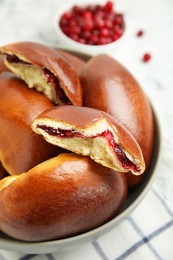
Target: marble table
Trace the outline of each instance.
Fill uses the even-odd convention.
[[[168,210],[170,214],[170,223],[168,229],[164,228],[162,239],[161,235],[159,241],[152,241],[152,222],[150,225],[144,220],[143,226],[148,225],[148,237],[143,231],[142,239],[147,238],[153,245],[146,241],[150,254],[143,251],[139,254],[137,245],[136,249],[132,246],[138,243],[134,240],[131,245],[126,237],[127,223],[120,225],[119,229],[122,235],[118,237],[119,241],[120,253],[116,247],[116,242],[114,239],[117,235],[116,229],[110,234],[106,235],[98,241],[88,244],[84,247],[75,251],[71,255],[68,251],[55,256],[37,256],[33,259],[60,259],[124,259],[163,259],[172,259],[173,255],[172,239],[173,235],[173,224],[171,221],[173,218],[173,175],[172,171],[173,167],[173,66],[173,0],[147,0],[143,1],[135,0],[116,0],[117,8],[122,9],[128,21],[128,30],[127,39],[118,50],[107,51],[107,53],[113,56],[128,68],[137,79],[150,99],[158,115],[162,130],[162,154],[158,172],[154,183],[152,189],[141,204],[128,220],[136,230],[140,227],[133,223],[139,218],[139,212],[143,208],[147,209],[147,202],[150,209],[146,214],[154,214],[156,220],[152,218],[153,224],[157,219],[157,215],[163,215],[162,210],[155,210],[153,201],[153,207],[149,205],[152,196],[157,195],[162,206]],[[53,27],[53,21],[57,11],[64,1],[35,0],[0,0],[0,45],[20,41],[34,41],[56,46],[63,44],[57,36]],[[0,250],[0,259],[19,259],[21,256],[16,253],[5,252]],[[142,62],[143,54],[147,52],[151,53],[151,60],[146,63]],[[136,37],[136,32],[141,29],[145,32],[142,37]],[[128,254],[122,253],[127,249],[126,242],[129,248]],[[150,217],[146,217],[146,221],[149,221]],[[88,252],[88,258],[84,255]],[[145,216],[145,211],[141,215]],[[166,230],[169,234],[165,235]],[[157,227],[155,231],[161,227]],[[166,220],[163,224],[166,224]]]

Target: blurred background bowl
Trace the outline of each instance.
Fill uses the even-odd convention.
[[[102,5],[102,6],[108,1],[100,0],[93,0],[92,2],[88,0],[83,0],[82,2],[76,1],[75,0],[66,3],[60,8],[58,10],[55,17],[53,25],[54,28],[58,38],[60,40],[60,44],[64,44],[64,46],[70,47],[77,51],[80,51],[92,55],[106,52],[111,50],[112,49],[115,53],[120,47],[126,39],[126,36],[128,28],[128,23],[126,18],[127,17],[123,15],[124,25],[125,25],[124,30],[124,32],[121,37],[113,42],[107,44],[101,45],[94,45],[84,44],[76,41],[67,36],[62,30],[59,23],[62,15],[65,13],[70,11],[72,7],[76,5],[80,7],[85,7],[88,5]],[[116,4],[116,12],[122,14],[123,14],[123,10]],[[116,2],[112,1],[114,5],[115,7],[115,3]]]

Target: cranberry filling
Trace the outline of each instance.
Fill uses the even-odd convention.
[[[113,134],[108,130],[96,135],[91,136],[88,138],[95,138],[101,136],[107,139],[107,140],[109,144],[112,148],[116,155],[118,159],[121,163],[123,168],[125,169],[129,169],[135,172],[138,172],[139,170],[137,166],[127,158],[125,154],[119,145],[117,144],[116,143],[113,137]],[[71,130],[67,130],[59,129],[61,128],[56,129],[52,127],[49,127],[45,125],[37,125],[37,128],[39,128],[43,130],[49,134],[49,135],[56,136],[61,138],[76,137],[82,138],[86,138],[86,136],[85,136],[79,132],[73,129]]]
[[[139,30],[136,34],[137,37],[139,37],[143,36],[144,32],[143,30]]]
[[[142,58],[143,62],[148,62],[151,58],[151,54],[149,53],[145,53]]]
[[[126,169],[130,169],[134,171],[134,172],[138,172],[139,170],[135,164],[128,159],[123,151],[119,145],[117,144],[116,143],[113,137],[113,134],[108,130],[106,131],[105,131],[100,135],[103,136],[104,136],[107,140],[110,146],[111,146],[115,153],[118,158],[118,159],[121,163],[123,168]]]
[[[71,104],[70,100],[68,98],[65,94],[63,90],[60,86],[58,80],[48,69],[44,68],[43,70],[44,72],[45,78],[46,76],[47,82],[48,84],[52,84],[54,87],[56,94],[56,98],[60,100],[63,104]]]
[[[7,61],[11,63],[19,63],[24,64],[31,65],[31,63],[24,61],[19,58],[15,55],[8,55],[7,53],[6,57]]]
[[[39,128],[43,130],[49,134],[50,135],[60,137],[77,137],[84,138],[85,136],[81,134],[81,133],[77,131],[72,129],[73,130],[67,130],[59,129],[61,128],[56,129],[52,127],[50,127],[43,125],[37,125],[37,128]]]
[[[48,69],[44,68],[43,67],[43,71],[46,78],[48,84],[52,84],[54,87],[56,94],[56,98],[60,100],[63,104],[71,104],[70,100],[68,98],[65,94],[63,90],[60,86],[58,80]],[[8,55],[7,53],[6,57],[7,61],[11,63],[17,63],[29,65],[33,65],[31,63],[27,62],[24,61],[19,58],[15,55]]]
[[[63,33],[71,39],[80,43],[91,45],[99,45],[108,44],[117,40],[123,35],[125,28],[124,19],[123,14],[117,12],[114,7],[114,3],[112,1],[108,1],[103,5],[97,5],[99,4],[92,5],[88,5],[84,7],[79,6],[75,5],[69,10],[62,15],[59,22],[59,25]]]

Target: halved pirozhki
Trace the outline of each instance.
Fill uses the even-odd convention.
[[[145,164],[142,152],[137,142],[130,132],[116,121],[113,117],[106,113],[96,109],[84,107],[65,105],[66,106],[61,106],[50,109],[44,112],[35,119],[32,125],[33,131],[41,135],[50,143],[64,148],[78,154],[91,157],[93,160],[102,165],[117,171],[126,172],[130,170],[133,174],[138,175],[142,174],[145,169]]]
[[[0,54],[5,56],[4,62],[7,67],[13,72],[20,77],[25,81],[29,88],[34,88],[48,97],[53,103],[58,104],[67,104],[82,105],[82,92],[80,82],[77,73],[73,67],[70,63],[61,52],[45,45],[32,42],[19,42],[17,43],[11,44],[0,47]]]

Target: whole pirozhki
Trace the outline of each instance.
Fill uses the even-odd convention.
[[[94,161],[117,171],[126,172],[130,170],[133,174],[139,175],[143,173],[145,169],[145,165],[141,149],[133,136],[109,114],[99,110],[91,108],[68,105],[55,107],[44,112],[35,119],[32,125],[32,129],[37,133],[42,135],[50,143],[61,147],[76,153],[91,157]]]
[[[23,81],[12,74],[7,72],[0,74],[0,135],[0,160],[3,166],[10,175],[14,175],[22,173],[37,165],[39,163],[58,154],[59,150],[56,146],[51,145],[45,141],[39,136],[34,133],[31,128],[31,125],[35,117],[37,116],[45,110],[53,107],[53,104],[43,95],[37,92],[32,89],[29,89]]]
[[[16,176],[7,177],[0,181],[0,229],[5,233],[12,237],[22,240],[29,241],[41,241],[53,239],[65,238],[85,232],[95,228],[107,222],[117,215],[125,201],[127,193],[127,185],[124,175],[113,171],[96,163],[89,158],[74,154],[62,154],[57,157],[50,159],[35,167],[26,173]]]
[[[67,104],[82,105],[82,92],[80,82],[77,73],[66,57],[60,52],[58,50],[45,45],[33,42],[19,42],[0,47],[0,54],[5,56],[4,61],[6,66],[13,72],[17,75],[21,77],[27,84],[29,88],[36,88],[40,92],[44,93],[50,100],[56,104]]]
[[[83,90],[83,98],[84,106],[100,109],[110,114],[130,131],[136,139],[142,150],[147,169],[149,165],[152,153],[154,136],[154,123],[152,110],[149,101],[141,87],[129,71],[113,58],[105,54],[101,54],[93,57],[87,62],[81,74],[81,83]],[[135,176],[130,173],[126,175],[129,187],[134,187],[140,182],[144,175],[139,176]]]

